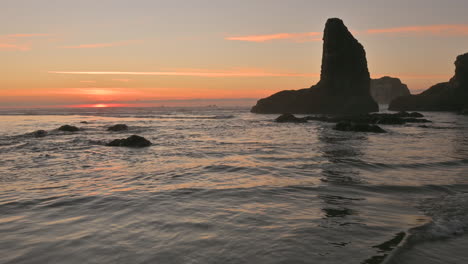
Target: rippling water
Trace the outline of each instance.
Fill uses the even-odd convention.
[[[11,110],[0,113],[0,263],[382,263],[468,263],[468,238],[465,233],[468,227],[468,117],[447,113],[424,113],[433,123],[424,128],[414,124],[399,126],[382,126],[390,133],[370,134],[335,131],[332,124],[312,121],[306,124],[279,124],[271,121],[277,116],[251,114],[245,109],[144,109],[123,109]],[[104,142],[137,134],[152,140],[153,146],[142,149],[104,147]],[[105,127],[123,122],[131,128],[126,132],[108,132]],[[60,132],[55,129],[64,124],[80,126],[82,131],[75,133]],[[36,138],[28,134],[39,129],[47,130],[49,134],[43,138]]]

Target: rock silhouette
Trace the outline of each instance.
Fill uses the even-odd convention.
[[[75,132],[79,131],[79,128],[74,126],[68,125],[64,125],[58,128],[59,131],[71,132]]]
[[[124,131],[128,130],[128,126],[124,124],[118,124],[111,126],[106,129],[109,131]]]
[[[370,87],[370,91],[373,98],[378,104],[388,104],[397,97],[410,95],[410,92],[406,84],[403,84],[400,79],[386,76],[378,79],[371,79]]]
[[[364,123],[343,122],[340,122],[335,125],[334,129],[336,130],[343,131],[362,132],[381,133],[386,133],[386,131],[376,125]]]
[[[283,114],[277,118],[276,117],[275,122],[282,123],[306,123],[307,121],[307,119],[305,118],[299,118],[295,116],[292,114],[286,113],[288,114]]]
[[[390,103],[389,108],[391,110],[412,110],[435,111],[462,111],[468,107],[468,53],[456,57],[455,65],[456,67],[454,77],[448,82],[436,84],[421,94],[401,97],[397,98]]]
[[[36,130],[38,131],[34,131],[32,134],[33,136],[37,138],[42,137],[43,137],[47,136],[48,132],[44,130]]]
[[[325,26],[323,41],[323,50],[320,82],[315,85],[307,89],[282,91],[260,100],[257,103],[250,111],[254,113],[313,113],[336,114],[355,114],[373,112],[378,111],[378,105],[373,99],[370,94],[370,77],[368,69],[365,51],[363,47],[353,36],[348,30],[343,21],[337,18],[333,18],[328,20]]]
[[[106,144],[106,146],[123,147],[129,147],[138,148],[147,147],[151,145],[152,143],[148,140],[143,137],[135,135],[133,135],[125,139],[116,139]]]

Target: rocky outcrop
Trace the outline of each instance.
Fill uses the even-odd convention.
[[[43,137],[47,136],[48,132],[44,130],[38,130],[33,132],[32,131],[32,135],[37,138],[42,137]]]
[[[335,125],[334,129],[336,130],[343,131],[362,132],[381,133],[385,133],[386,131],[376,125],[364,123],[343,122],[340,122]]]
[[[299,118],[291,114],[287,113],[288,114],[283,114],[277,118],[276,117],[275,122],[282,123],[306,123],[307,121],[307,119],[305,118]]]
[[[378,111],[378,105],[372,98],[370,94],[370,77],[368,69],[365,51],[363,47],[353,36],[344,24],[342,20],[336,18],[332,18],[327,21],[325,28],[323,40],[323,51],[320,81],[315,85],[306,89],[281,91],[269,97],[259,100],[255,106],[250,111],[254,113],[314,113],[337,114],[353,114],[373,112]]]
[[[410,92],[406,84],[403,84],[400,79],[386,76],[379,79],[371,79],[370,85],[370,89],[371,95],[375,101],[379,104],[388,104],[397,97],[410,95]]]
[[[135,135],[133,135],[125,139],[116,139],[106,144],[106,146],[123,147],[131,147],[136,148],[149,147],[152,143],[148,140],[143,137]]]
[[[455,64],[455,75],[449,82],[437,84],[420,94],[408,96],[400,97],[392,101],[389,106],[389,110],[402,110],[437,111],[462,111],[463,109],[468,107],[468,53],[466,53],[457,57]]]
[[[117,124],[112,126],[111,126],[107,128],[108,131],[112,131],[116,132],[121,131],[126,131],[128,130],[128,126],[124,124]]]
[[[64,125],[58,128],[59,131],[70,132],[75,132],[79,131],[79,128],[74,126],[68,125]]]

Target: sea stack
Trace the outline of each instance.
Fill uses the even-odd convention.
[[[323,41],[323,50],[320,82],[309,88],[298,90],[288,90],[282,91],[260,100],[257,103],[250,111],[254,113],[292,113],[296,114],[305,113],[338,114],[360,114],[378,111],[378,105],[371,96],[370,91],[370,75],[368,70],[366,56],[364,48],[353,36],[341,20],[337,18],[332,18],[327,21],[324,32]]]
[[[406,84],[402,83],[400,79],[387,76],[377,79],[371,79],[370,91],[372,96],[377,103],[386,105],[396,98],[402,96],[407,96],[411,94]]]
[[[468,53],[458,56],[455,62],[455,74],[453,78],[451,78],[449,82],[441,83],[437,84],[420,94],[401,97],[397,98],[390,103],[389,108],[390,110],[401,111],[415,110],[424,111],[461,111],[468,107]]]

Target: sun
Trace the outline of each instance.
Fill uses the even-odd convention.
[[[92,105],[92,107],[99,108],[103,108],[110,107],[106,104],[94,104],[96,105]]]
[[[70,105],[66,107],[79,108],[106,108],[123,107],[128,107],[131,105],[127,104],[126,104],[108,103],[99,103],[95,104],[90,104],[74,105]]]

